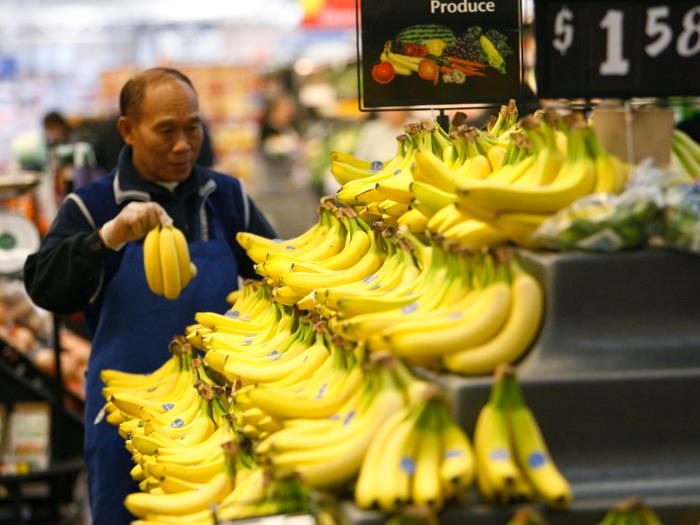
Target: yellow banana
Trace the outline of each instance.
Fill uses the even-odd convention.
[[[506,376],[506,394],[508,401],[508,420],[511,430],[514,451],[518,464],[524,473],[528,481],[534,486],[537,493],[545,502],[549,506],[560,508],[566,507],[572,499],[572,492],[569,484],[556,467],[550,455],[538,424],[530,410],[525,403],[519,386],[512,372]]]
[[[164,287],[163,280],[160,257],[160,237],[161,225],[159,224],[147,234],[143,244],[144,256],[144,263],[146,276],[149,287],[156,295],[163,295],[164,291]]]
[[[161,272],[163,277],[163,294],[167,299],[174,300],[178,298],[182,289],[176,243],[171,228],[162,228],[159,235],[160,255]]]
[[[193,276],[188,245],[186,238],[183,232],[171,225],[170,230],[175,242],[180,276],[181,288],[185,288]],[[194,274],[196,276],[196,267],[195,265]]]
[[[492,388],[490,398],[479,414],[474,433],[474,447],[479,475],[483,477],[489,492],[498,497],[506,492],[513,485],[518,474],[518,469],[512,454],[507,414],[505,384],[502,377],[498,377]]]
[[[538,332],[543,312],[543,292],[538,282],[523,270],[515,260],[512,266],[513,281],[511,285],[511,302],[510,313],[501,330],[493,337],[484,343],[455,352],[446,354],[442,359],[447,369],[458,373],[469,374],[480,374],[491,373],[499,363],[505,362],[512,363],[521,357],[533,341]]]

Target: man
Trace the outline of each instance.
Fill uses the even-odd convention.
[[[237,231],[249,231],[271,238],[275,233],[245,193],[242,182],[194,164],[203,139],[196,93],[187,77],[172,69],[158,68],[137,74],[121,89],[118,128],[127,145],[121,152],[117,168],[107,176],[68,195],[38,253],[29,257],[25,266],[25,283],[30,296],[41,307],[64,314],[83,310],[87,326],[94,340],[87,375],[85,422],[86,426],[85,457],[88,468],[91,507],[95,524],[124,524],[134,520],[122,504],[127,494],[138,491],[138,485],[130,477],[130,457],[116,429],[102,418],[100,412],[105,402],[100,393],[103,385],[98,372],[108,367],[140,374],[154,370],[168,358],[168,344],[174,335],[182,333],[198,311],[226,311],[226,295],[237,287],[238,276],[254,277],[253,264],[235,240]],[[172,223],[184,232],[198,273],[174,302],[152,293],[148,287],[143,264],[143,238],[158,223]]]

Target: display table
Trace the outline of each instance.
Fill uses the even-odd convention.
[[[668,251],[645,251],[615,254],[555,254],[520,250],[523,266],[539,279],[544,289],[547,305],[541,331],[532,349],[515,368],[526,399],[538,420],[555,461],[571,484],[575,495],[574,504],[566,511],[545,513],[551,525],[595,525],[617,501],[639,494],[667,525],[697,525],[700,520],[700,420],[696,413],[700,403],[700,257]],[[436,374],[419,368],[418,373],[445,387],[455,420],[472,437],[478,414],[488,398],[493,378]],[[474,487],[463,507],[447,506],[440,516],[440,524],[503,525],[512,517],[515,507],[496,509],[480,505]],[[343,511],[351,523],[365,522],[380,523],[387,518],[380,513],[364,512],[347,502]]]

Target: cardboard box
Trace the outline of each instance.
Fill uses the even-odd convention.
[[[592,117],[592,127],[595,131],[603,147],[610,153],[628,162],[638,163],[649,157],[653,158],[656,164],[663,167],[670,163],[673,131],[675,125],[672,111],[667,108],[641,108],[603,107],[595,110]]]

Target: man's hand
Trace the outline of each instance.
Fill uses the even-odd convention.
[[[131,202],[112,220],[104,224],[98,232],[105,245],[114,250],[118,250],[127,242],[138,240],[142,238],[155,226],[160,223],[166,226],[171,225],[173,221],[159,204],[152,202]]]

